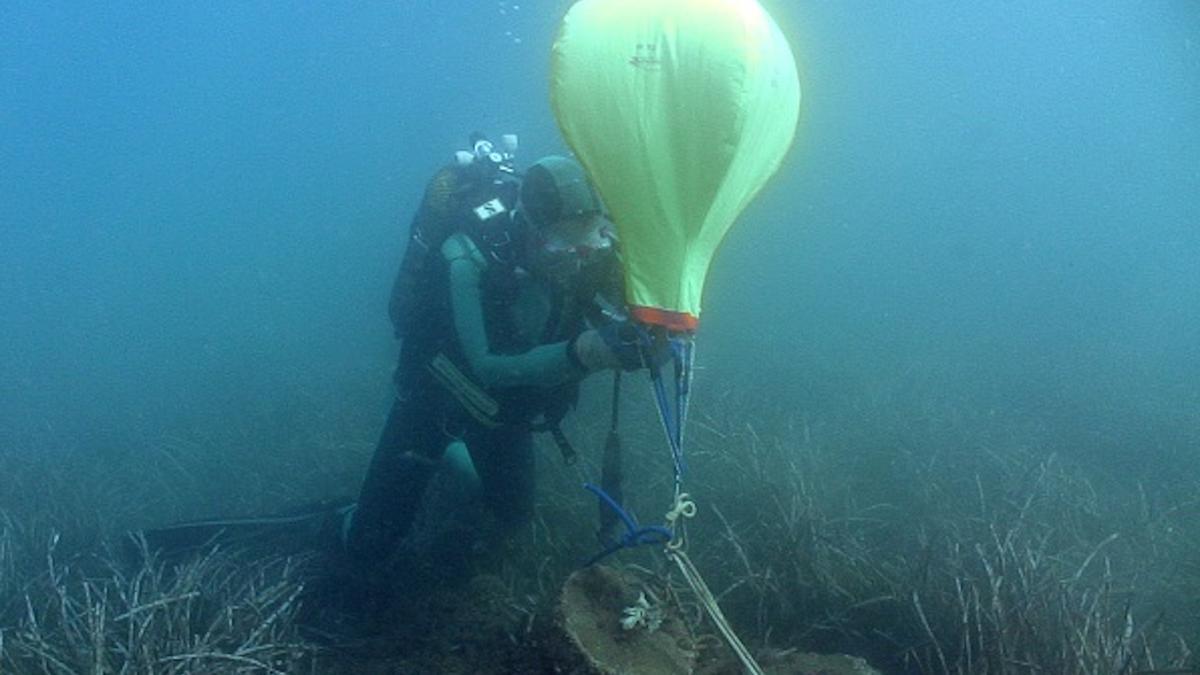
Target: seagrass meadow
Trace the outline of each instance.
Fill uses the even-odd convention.
[[[772,659],[794,650],[861,655],[883,672],[944,673],[1033,672],[1095,673],[1186,672],[1193,666],[1199,592],[1196,479],[1178,472],[1169,485],[1089,468],[1043,429],[1006,410],[973,411],[964,401],[945,397],[936,376],[909,373],[887,383],[824,379],[819,399],[782,405],[750,382],[699,397],[692,417],[689,485],[700,511],[688,528],[689,549],[732,623],[770,673]],[[407,599],[376,614],[374,630],[335,640],[312,621],[321,564],[313,552],[274,554],[216,546],[166,561],[146,552],[131,557],[129,530],[207,508],[232,514],[274,511],[311,495],[332,496],[351,490],[371,445],[359,416],[331,414],[294,402],[288,440],[260,452],[255,470],[231,466],[248,445],[262,447],[252,432],[234,431],[219,438],[126,438],[118,449],[60,445],[53,458],[8,451],[3,455],[5,507],[0,548],[4,672],[553,672],[546,647],[560,585],[594,549],[596,505],[578,486],[596,466],[591,452],[575,467],[565,467],[549,443],[540,454],[538,518],[525,531],[485,550],[470,546],[476,506],[450,510],[456,525],[440,522],[425,529],[431,542],[447,536],[466,550],[458,573],[423,568],[418,553],[396,564]],[[635,413],[649,399],[630,388],[626,495],[633,510],[650,518],[669,493],[670,463],[652,418]],[[633,570],[681,609],[707,672],[737,672],[682,582],[657,552],[648,550],[625,553],[609,564]],[[294,473],[297,493],[270,494],[260,488],[278,469]],[[191,466],[178,454],[199,444],[209,461]],[[337,445],[317,429],[325,424],[343,428]],[[273,427],[278,410],[246,429]],[[597,430],[581,424],[568,432],[582,438]]]

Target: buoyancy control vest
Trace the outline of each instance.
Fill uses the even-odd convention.
[[[466,233],[486,255],[508,264],[515,260],[518,253],[512,218],[519,194],[519,182],[508,174],[483,175],[474,165],[449,165],[439,170],[429,181],[420,205],[410,225],[407,244],[389,301],[389,315],[397,338],[407,338],[421,331],[439,300],[433,286],[438,280],[435,268],[439,263],[441,246],[450,236],[458,232]]]
[[[482,307],[489,343],[498,354],[519,354],[535,346],[568,339],[583,327],[584,303],[577,297],[558,294],[551,298],[552,310],[544,331],[531,342],[512,324],[511,307],[522,282],[526,229],[530,226],[517,209],[519,180],[508,174],[481,179],[467,167],[451,165],[440,170],[430,179],[420,207],[411,224],[408,243],[392,292],[388,310],[397,336],[403,340],[396,378],[399,386],[440,386],[477,422],[486,426],[530,423],[555,433],[558,440],[557,424],[576,402],[579,388],[576,382],[554,387],[517,387],[489,391],[474,381],[458,342],[450,304],[449,266],[440,249],[453,236],[463,234],[482,258]]]
[[[585,305],[578,297],[561,288],[539,282],[520,264],[520,257],[512,261],[488,256],[480,242],[468,233],[454,235],[454,248],[479,269],[479,300],[488,347],[494,355],[521,356],[540,346],[566,341],[584,328]],[[477,421],[487,426],[532,422],[540,418],[555,425],[576,402],[579,384],[574,380],[558,385],[526,385],[486,387],[473,378],[469,361],[462,349],[457,331],[452,326],[435,357],[431,371]],[[513,218],[517,241],[526,224],[518,211]],[[449,267],[456,258],[448,258],[444,263],[449,280]],[[455,292],[449,284],[445,288],[447,297]]]

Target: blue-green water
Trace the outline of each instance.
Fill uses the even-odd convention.
[[[8,3],[0,25],[0,423],[9,444],[38,428],[154,427],[187,409],[268,397],[302,373],[335,406],[348,388],[378,391],[382,409],[393,349],[382,307],[422,182],[474,129],[521,134],[525,161],[563,149],[547,104],[547,55],[564,2],[525,3],[213,4]],[[879,373],[936,373],[940,384],[984,408],[1005,407],[1087,434],[1111,421],[1111,401],[1143,403],[1112,426],[1167,434],[1173,454],[1192,441],[1163,410],[1186,411],[1200,396],[1200,12],[1193,2],[945,3],[775,3],[769,5],[794,45],[805,91],[799,137],[785,167],[730,235],[712,270],[700,343],[705,382],[763,377],[764,353],[780,389],[822,374],[869,382]]]
[[[303,368],[336,379],[348,366],[389,362],[392,351],[381,307],[423,179],[476,129],[520,132],[526,160],[561,148],[546,100],[546,57],[564,2],[525,3],[213,4],[7,3],[0,26],[0,267],[0,411],[5,427],[64,416],[126,417],[147,403],[146,393],[183,387],[210,396],[214,378],[271,379],[279,369]],[[710,280],[702,345],[710,365],[748,367],[744,352],[827,357],[851,369],[972,365],[970,388],[1003,383],[1006,397],[1074,396],[1103,376],[1151,391],[1174,386],[1193,396],[1200,353],[1200,9],[1192,3],[775,3],[770,6],[795,46],[805,93],[799,139],[784,170],[731,235]]]

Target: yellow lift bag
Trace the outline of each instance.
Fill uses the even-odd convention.
[[[555,115],[566,140],[588,172],[615,222],[624,251],[627,298],[636,319],[675,331],[693,331],[698,324],[704,281],[712,256],[730,226],[780,164],[794,137],[799,112],[800,88],[792,50],[773,20],[755,0],[580,0],[566,14],[552,53],[551,98]]]

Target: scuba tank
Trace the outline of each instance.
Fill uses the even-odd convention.
[[[428,183],[421,203],[409,227],[407,243],[389,301],[389,315],[397,338],[404,338],[422,321],[422,311],[430,286],[434,263],[445,240],[456,232],[465,230],[478,231],[486,240],[489,229],[503,232],[497,238],[506,238],[508,231],[507,222],[516,203],[519,188],[514,163],[518,140],[516,134],[504,134],[499,148],[478,131],[470,135],[471,149],[456,152],[454,162],[438,171]]]

